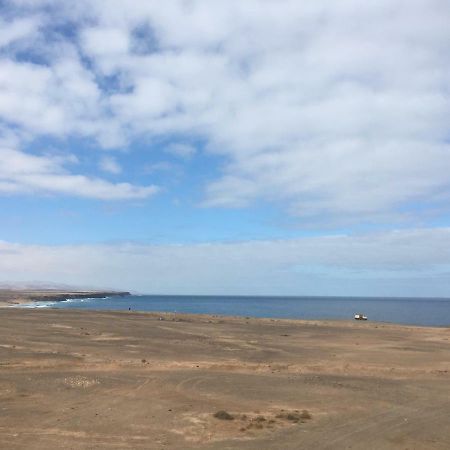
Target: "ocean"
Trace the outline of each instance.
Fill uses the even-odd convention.
[[[302,319],[310,320],[341,319],[353,319],[354,314],[361,313],[367,316],[370,321],[376,321],[425,326],[436,326],[443,327],[450,326],[450,298],[423,298],[325,297],[237,296],[187,296],[153,295],[132,295],[125,297],[113,297],[98,299],[69,300],[61,302],[45,302],[38,304],[28,305],[28,307],[48,307],[65,309],[122,310],[168,312],[254,317]]]

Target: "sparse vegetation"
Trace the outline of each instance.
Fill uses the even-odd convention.
[[[303,410],[300,415],[300,418],[303,420],[308,420],[312,419],[312,417],[310,413],[306,410]]]
[[[226,411],[222,410],[218,411],[214,414],[214,417],[220,420],[234,420],[234,417]]]
[[[300,419],[300,415],[297,413],[289,413],[287,414],[286,414],[285,418],[290,421],[294,422],[298,422]]]
[[[281,412],[280,414],[276,415],[276,418],[290,421],[294,423],[298,423],[300,421],[308,420],[312,419],[312,418],[311,414],[306,410],[304,410],[300,413],[297,409],[296,411],[290,412]]]

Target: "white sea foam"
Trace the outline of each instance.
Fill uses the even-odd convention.
[[[31,303],[15,305],[12,305],[12,307],[32,309],[39,308],[47,308],[52,306],[56,304],[56,302],[33,302]]]
[[[69,298],[61,301],[64,302],[70,303],[77,302],[81,302],[94,300],[105,299],[110,298],[108,297],[88,297],[84,298]]]

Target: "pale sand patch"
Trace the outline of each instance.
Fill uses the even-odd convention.
[[[84,376],[70,376],[72,377],[67,377],[62,380],[64,384],[73,388],[83,388],[85,389],[100,384],[100,381],[97,379],[88,378]]]

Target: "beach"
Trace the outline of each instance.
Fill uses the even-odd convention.
[[[0,316],[0,448],[11,449],[296,449],[448,449],[450,445],[450,329],[403,326],[371,322],[278,320],[195,315],[41,309],[1,308]]]

